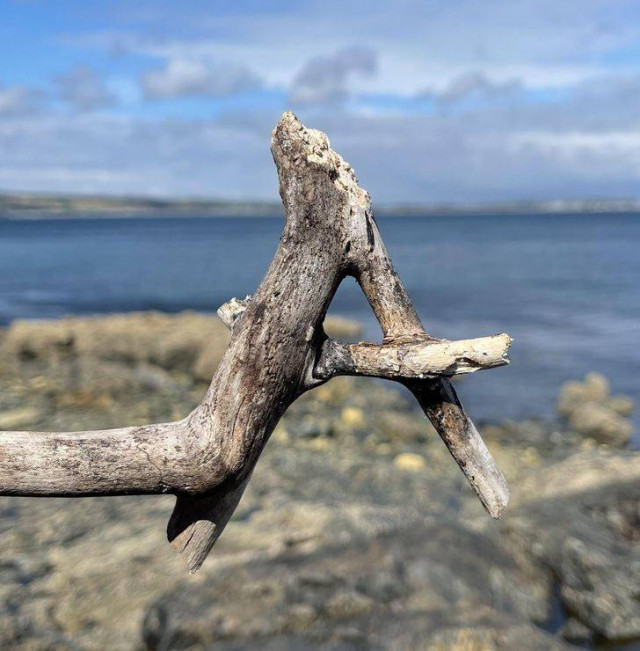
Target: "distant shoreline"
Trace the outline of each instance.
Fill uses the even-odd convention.
[[[244,217],[278,217],[283,215],[283,206],[279,202],[259,201],[237,201],[180,199],[172,200],[131,197],[74,196],[10,193],[0,194],[0,219],[110,219],[117,218]],[[375,214],[383,216],[421,217],[459,215],[609,214],[631,214],[640,213],[640,200],[631,199],[625,200],[589,200],[520,201],[488,203],[379,205],[375,207]]]

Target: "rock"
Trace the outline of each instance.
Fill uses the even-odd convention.
[[[610,396],[610,389],[608,381],[602,376],[596,373],[589,373],[586,377],[584,382],[567,382],[561,389],[557,407],[558,413],[567,420],[571,428],[583,436],[590,437],[602,443],[613,445],[623,445],[628,442],[634,432],[633,423],[627,419],[633,410],[633,402],[628,396]]]
[[[328,419],[319,419],[307,417],[299,421],[298,422],[295,427],[295,436],[301,439],[315,439],[321,437],[329,437],[333,435],[333,427],[332,422]]]
[[[318,613],[315,607],[308,604],[293,604],[288,610],[283,619],[284,626],[294,631],[307,631],[318,620]]]
[[[342,341],[353,341],[362,334],[362,326],[356,321],[342,317],[330,315],[326,318],[323,325],[326,333],[330,337]]]
[[[382,439],[394,442],[403,443],[417,442],[423,444],[437,440],[437,433],[429,421],[419,415],[406,409],[390,408],[381,408],[375,417],[375,426]]]
[[[228,340],[227,329],[217,317],[189,312],[173,315],[150,312],[95,317],[66,319],[55,321],[14,321],[8,329],[2,342],[2,356],[15,356],[22,361],[38,360],[50,363],[61,362],[72,357],[90,357],[133,364],[147,362],[169,369],[189,370],[203,348],[212,339],[220,341]]]
[[[571,428],[585,436],[593,438],[599,442],[614,445],[625,445],[630,439],[634,430],[633,424],[628,420],[620,416],[612,409],[607,406],[592,402],[584,404],[573,411],[568,418],[568,422]]]
[[[0,339],[0,358],[7,360],[11,358],[18,362],[36,361],[48,365],[65,364],[71,359],[88,357],[133,365],[145,362],[169,370],[178,370],[192,374],[196,380],[209,382],[228,344],[230,335],[227,328],[217,316],[188,312],[172,315],[155,312],[146,312],[94,317],[70,318],[52,321],[14,321]],[[356,322],[339,317],[329,317],[324,324],[330,336],[342,339],[350,339],[359,335],[362,327]]]
[[[640,637],[640,601],[636,598],[640,581],[640,549],[636,542],[640,537],[640,454],[633,452],[606,453],[595,451],[573,455],[561,462],[537,471],[513,488],[510,516],[497,533],[503,541],[521,555],[540,562],[539,572],[549,567],[557,579],[559,595],[566,610],[570,612],[595,635],[610,641]]]
[[[609,407],[620,416],[625,417],[630,417],[634,410],[634,401],[630,397],[621,395],[619,396],[613,396],[609,399],[608,404]]]
[[[533,625],[515,622],[503,617],[496,617],[495,613],[482,611],[468,612],[462,618],[459,613],[441,623],[440,630],[429,636],[427,641],[417,640],[403,646],[403,633],[399,635],[397,648],[411,650],[418,648],[433,649],[439,651],[495,651],[516,649],[526,651],[539,651],[567,649],[571,648]]]
[[[640,581],[640,555],[621,552],[617,558],[613,554],[616,550],[576,538],[568,538],[562,548],[561,564],[562,576],[561,596],[568,609],[576,614],[593,631],[607,640],[620,640],[636,638],[640,635],[640,608],[637,597],[637,592]]]
[[[450,638],[488,640],[497,648],[506,648],[520,636],[520,648],[560,648],[550,636],[518,618],[535,608],[531,593],[522,601],[511,602],[508,595],[526,591],[519,571],[500,548],[487,541],[483,536],[451,522],[398,519],[383,529],[369,526],[385,512],[377,508],[356,508],[346,519],[332,508],[325,511],[321,528],[335,532],[324,543],[295,552],[253,554],[250,563],[219,563],[199,581],[182,580],[148,607],[143,633],[147,648],[175,648],[185,644],[200,648],[225,643],[231,648],[263,648],[266,643],[281,644],[283,639],[295,639],[299,648],[323,648],[348,640],[358,640],[358,646],[366,648],[375,642],[377,649],[413,649],[419,640],[423,648],[435,648]],[[503,563],[504,585],[511,589],[493,590],[491,578],[493,563]],[[470,552],[484,558],[482,563],[468,562]],[[338,534],[350,519],[350,535]],[[318,518],[308,518],[309,526],[318,525]]]
[[[497,425],[487,425],[481,428],[481,432],[486,441],[497,442],[508,447],[526,448],[528,456],[541,455],[546,459],[553,458],[564,458],[570,450],[574,450],[584,439],[574,431],[568,431],[557,422],[529,419],[520,422],[510,421],[505,421]]]
[[[145,648],[156,651],[167,647],[163,645],[163,640],[166,640],[168,633],[168,616],[162,605],[154,605],[148,609],[145,615],[142,626],[142,638]]]
[[[340,418],[344,425],[350,428],[356,429],[363,428],[366,422],[363,411],[359,408],[347,407],[342,410]]]
[[[609,397],[610,388],[608,380],[598,373],[593,372],[586,375],[585,382],[571,381],[566,383],[561,387],[557,407],[558,413],[562,416],[568,417],[578,407],[585,403],[591,402],[604,403]]]
[[[32,407],[24,407],[5,411],[0,411],[0,430],[14,430],[22,428],[26,426],[31,425],[39,420],[41,415],[39,411]]]
[[[426,467],[425,459],[421,455],[412,453],[402,453],[395,457],[394,464],[399,469],[410,472],[416,472],[420,471]]]
[[[78,648],[355,649],[533,649],[566,648],[562,640],[612,639],[638,634],[640,511],[640,455],[631,451],[608,452],[591,440],[559,424],[533,420],[485,428],[491,450],[510,478],[513,500],[501,523],[490,522],[426,420],[400,392],[370,379],[338,378],[310,392],[288,410],[262,456],[236,514],[200,572],[192,578],[166,543],[164,530],[175,499],[169,496],[38,500],[0,498],[0,647],[21,649]],[[182,417],[197,403],[229,336],[211,316],[184,314],[173,317],[154,315],[71,320],[62,325],[16,325],[0,338],[0,415],[10,414],[8,424],[63,430],[97,428]],[[628,415],[629,400],[609,396],[607,382],[593,378],[573,389],[570,403],[606,406],[619,418]],[[554,597],[576,615],[554,636],[547,632]]]
[[[190,370],[193,377],[197,380],[203,382],[210,382],[221,359],[225,351],[228,344],[228,336],[212,339],[201,348],[194,361]]]
[[[593,632],[578,620],[572,617],[570,617],[562,628],[560,632],[562,638],[574,644],[588,645],[592,642],[593,636]]]
[[[325,606],[325,610],[329,617],[336,619],[355,617],[370,612],[375,607],[375,602],[370,598],[356,591],[343,591],[335,594],[328,600]]]

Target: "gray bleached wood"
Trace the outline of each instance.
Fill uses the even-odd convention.
[[[328,379],[336,375],[358,375],[391,379],[421,379],[472,373],[484,369],[499,367],[510,363],[507,354],[512,340],[506,333],[494,336],[474,339],[454,341],[438,340],[425,336],[398,337],[381,345],[365,342],[345,346],[330,340],[326,341],[315,369],[316,378]]]
[[[508,352],[513,340],[505,332],[497,335],[473,339],[452,341],[436,339],[427,335],[391,338],[381,345],[368,342],[344,345],[327,338],[323,343],[314,368],[314,377],[324,380],[340,375],[366,376],[400,380],[432,378],[443,375],[448,376],[467,374],[509,364]],[[218,309],[218,314],[230,330],[245,310],[251,297],[247,296],[244,300],[233,298]]]
[[[273,132],[271,148],[278,172],[280,193],[285,207],[285,225],[279,248],[261,285],[251,299],[223,305],[220,316],[232,330],[231,342],[200,405],[181,422],[90,432],[64,433],[9,432],[0,433],[0,495],[62,496],[173,493],[178,497],[167,530],[172,545],[185,558],[191,571],[198,569],[235,510],[261,452],[282,414],[299,395],[337,374],[349,372],[386,377],[403,383],[412,391],[490,514],[498,518],[508,500],[508,486],[461,405],[447,375],[506,363],[507,335],[462,342],[441,342],[426,334],[388,255],[371,212],[369,195],[360,188],[351,167],[330,148],[326,135],[304,127],[292,113],[286,111]],[[383,345],[363,344],[348,347],[328,341],[323,329],[324,316],[338,286],[348,274],[358,281],[383,329]]]

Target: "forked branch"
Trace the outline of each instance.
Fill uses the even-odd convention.
[[[370,375],[403,382],[414,394],[490,514],[498,518],[509,498],[506,483],[457,397],[448,376],[506,364],[510,339],[506,334],[455,342],[437,340],[426,334],[389,257],[372,216],[369,195],[360,188],[351,167],[332,150],[324,133],[305,128],[292,113],[285,113],[273,132],[271,149],[278,171],[281,195],[285,209],[285,226],[278,250],[263,281],[251,300],[232,301],[221,308],[220,316],[232,330],[231,341],[202,402],[189,416],[179,422],[92,432],[60,433],[0,432],[0,495],[71,496],[174,492],[178,499],[168,527],[168,537],[193,572],[198,569],[235,510],[265,443],[287,407],[305,391],[340,374]],[[383,329],[384,344],[342,345],[327,339],[321,324],[339,283],[348,275],[356,277]]]

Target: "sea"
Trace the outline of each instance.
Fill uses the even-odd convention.
[[[613,392],[631,395],[640,407],[640,214],[573,214],[513,215],[467,214],[420,217],[380,217],[378,224],[396,267],[429,333],[447,339],[477,337],[507,331],[513,338],[510,366],[471,375],[458,382],[458,390],[470,414],[480,423],[553,415],[559,387],[568,380],[580,379],[593,370],[609,378]],[[232,296],[242,297],[255,291],[276,249],[283,224],[282,217],[239,218],[155,217],[63,218],[0,219],[0,325],[7,325],[15,319],[48,319],[71,315],[90,315],[143,310],[212,312]],[[335,297],[329,312],[360,320],[368,340],[380,340],[380,329],[356,282],[346,279]]]

